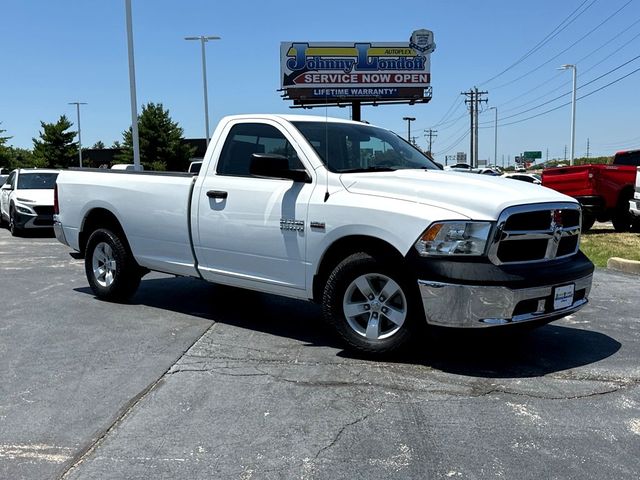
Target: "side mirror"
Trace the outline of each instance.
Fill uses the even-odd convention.
[[[290,169],[288,159],[282,155],[274,154],[254,153],[251,158],[250,171],[251,174],[258,177],[280,179],[289,179],[295,182],[311,183],[311,178],[305,170],[301,169]]]

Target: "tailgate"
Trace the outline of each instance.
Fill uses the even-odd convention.
[[[575,166],[545,169],[542,174],[542,185],[567,195],[575,197],[582,196],[596,195],[594,184],[595,167],[592,165]]]

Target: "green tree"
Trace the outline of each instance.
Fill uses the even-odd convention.
[[[105,144],[101,141],[99,140],[90,148],[95,149],[105,149]]]
[[[1,135],[7,130],[0,128],[0,168],[7,168],[7,169],[11,168],[10,161],[10,147],[7,147],[6,144],[11,137],[6,137]]]
[[[187,171],[189,161],[196,149],[183,142],[183,130],[171,118],[168,110],[164,109],[162,104],[149,103],[143,106],[142,111],[138,118],[139,141],[141,162],[147,170]],[[118,162],[129,164],[133,163],[133,149],[132,130],[130,128],[123,133],[123,152],[116,157]]]
[[[73,142],[77,132],[73,131],[68,131],[73,125],[64,114],[56,123],[49,123],[41,122],[42,131],[39,133],[40,139],[33,138],[34,149],[33,150],[34,163],[39,167],[58,168],[66,168],[77,164],[78,150],[77,142]]]

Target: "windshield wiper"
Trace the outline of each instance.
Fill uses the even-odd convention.
[[[340,170],[339,173],[352,173],[373,172],[392,172],[398,170],[392,167],[374,166],[363,168],[356,168],[352,169]]]

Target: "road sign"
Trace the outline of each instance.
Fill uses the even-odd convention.
[[[524,158],[529,159],[541,159],[542,157],[542,152],[540,151],[525,151],[523,154]]]

